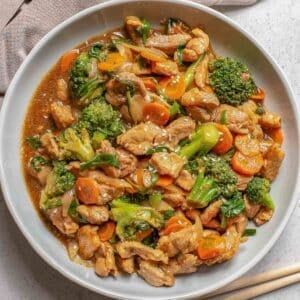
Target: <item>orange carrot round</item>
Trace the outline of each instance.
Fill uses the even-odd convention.
[[[164,187],[168,186],[172,184],[174,179],[171,176],[167,175],[160,175],[160,176],[156,182],[156,186]]]
[[[117,52],[113,52],[108,54],[106,60],[102,62],[101,61],[98,65],[99,70],[109,72],[111,72],[115,70],[121,66],[125,61],[125,58],[118,53]]]
[[[260,153],[260,149],[258,140],[254,138],[250,138],[252,137],[249,135],[236,135],[234,143],[236,148],[243,154],[250,157],[258,155]]]
[[[260,153],[257,155],[250,157],[246,156],[239,151],[236,151],[231,160],[231,163],[233,170],[240,174],[245,175],[254,175],[258,173],[262,167],[264,162],[263,157]]]
[[[174,76],[165,78],[160,81],[159,84],[162,88],[163,93],[170,99],[173,100],[180,99],[180,97],[184,94],[185,90],[185,85],[184,76],[181,74],[179,74]]]
[[[153,230],[151,229],[147,229],[149,230],[139,231],[136,233],[136,239],[137,241],[141,241],[143,240],[147,237],[151,235]]]
[[[111,221],[108,221],[101,226],[98,231],[98,235],[101,241],[103,242],[107,241],[111,239],[115,231],[115,227],[116,227],[115,223]]]
[[[145,120],[150,121],[160,126],[165,125],[168,121],[170,117],[170,113],[168,108],[160,103],[153,102],[151,103],[146,103],[148,104],[144,105],[143,112],[143,116]]]
[[[276,128],[274,129],[270,129],[266,130],[266,134],[270,137],[271,137],[273,141],[281,145],[282,144],[284,139],[284,135],[282,129],[280,128]]]
[[[67,52],[61,57],[60,66],[61,72],[64,73],[69,70],[72,64],[77,57],[79,52],[78,49],[74,49],[72,50]]]
[[[213,152],[219,155],[221,154],[225,154],[227,152],[232,148],[233,142],[233,137],[230,131],[226,125],[223,125],[218,123],[214,123],[214,124],[220,133],[220,137],[218,142],[214,147],[212,150],[213,150]]]
[[[203,260],[212,259],[218,256],[224,251],[225,247],[225,245],[224,238],[220,236],[216,235],[210,235],[208,236],[200,239],[199,245],[197,251],[199,258]]]
[[[159,233],[162,235],[168,235],[173,232],[176,232],[181,230],[187,226],[191,225],[190,221],[183,216],[182,215],[178,215],[170,218],[167,222],[164,229]]]
[[[143,77],[142,79],[145,86],[147,90],[154,92],[158,91],[157,90],[157,84],[156,79],[155,79],[152,77]]]
[[[85,204],[96,204],[100,193],[97,182],[94,179],[86,177],[80,177],[76,180],[75,189],[77,197],[80,201],[81,202]]]

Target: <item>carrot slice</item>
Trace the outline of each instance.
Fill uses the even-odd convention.
[[[171,185],[173,182],[173,178],[171,176],[167,175],[161,175],[156,182],[156,186],[165,187]]]
[[[258,88],[256,93],[249,98],[253,100],[256,102],[262,102],[264,100],[265,96],[265,92],[262,88]]]
[[[236,135],[234,143],[236,148],[243,154],[250,157],[258,155],[260,152],[259,142],[257,139],[253,138],[252,139],[250,135]]]
[[[170,117],[170,113],[168,108],[165,106],[161,104],[154,102],[150,103],[148,103],[144,106],[143,111],[143,116],[145,120],[150,121],[160,126],[165,125],[168,121]]]
[[[273,141],[281,145],[282,144],[284,139],[284,135],[282,130],[281,128],[278,128],[274,129],[270,129],[266,130],[266,134],[273,139]]]
[[[225,154],[227,152],[232,148],[233,142],[233,137],[230,131],[226,125],[223,125],[218,123],[214,123],[214,124],[220,133],[220,137],[218,142],[214,147],[212,150],[213,150],[213,152],[219,155],[221,154]]]
[[[143,77],[142,79],[147,90],[154,92],[158,91],[157,90],[157,84],[156,80],[152,77]]]
[[[250,157],[246,156],[239,151],[236,151],[231,160],[231,164],[234,171],[243,175],[253,175],[259,172],[263,165],[264,161],[263,157],[260,153],[257,155]]]
[[[164,229],[159,233],[162,235],[168,235],[173,232],[176,232],[181,230],[187,226],[191,225],[190,221],[183,216],[179,215],[178,215],[170,218],[167,222]]]
[[[97,182],[94,179],[86,177],[79,177],[76,181],[75,188],[76,194],[78,198],[82,203],[87,204],[96,204],[100,193]]]
[[[64,73],[70,69],[71,65],[77,57],[79,52],[78,49],[73,49],[73,50],[66,52],[61,58],[60,65],[60,69],[62,73]]]
[[[125,61],[125,59],[123,56],[116,52],[114,52],[108,54],[106,60],[102,62],[101,61],[98,65],[99,70],[109,72],[111,72],[115,70],[121,66]]]
[[[147,237],[151,235],[153,230],[151,229],[147,229],[149,230],[141,231],[140,231],[136,233],[136,237],[137,241],[141,241],[145,239]]]
[[[115,231],[115,227],[116,227],[115,223],[111,221],[109,221],[105,223],[99,228],[98,235],[101,241],[103,242],[107,241],[111,239]]]
[[[199,245],[197,251],[198,255],[200,259],[205,260],[214,258],[218,256],[224,251],[225,247],[225,245],[224,238],[220,236],[216,235],[210,235],[208,236],[200,239]]]
[[[179,99],[184,93],[185,91],[185,85],[184,76],[181,74],[179,74],[174,76],[165,78],[160,81],[159,84],[162,88],[163,93],[170,99],[173,100]]]
[[[197,219],[195,218],[200,215],[200,211],[199,211],[195,209],[190,209],[186,211],[185,210],[185,214],[189,219],[193,220]]]

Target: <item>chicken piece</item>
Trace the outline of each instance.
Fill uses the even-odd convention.
[[[58,207],[56,208],[50,209],[46,212],[53,225],[62,233],[66,235],[72,235],[77,232],[79,227],[77,223],[76,223],[68,216],[63,216],[62,209],[62,207]]]
[[[73,118],[71,107],[68,105],[64,105],[62,102],[59,101],[51,103],[50,108],[51,115],[54,120],[55,124],[58,129],[63,129],[71,125],[74,121],[74,116]]]
[[[142,22],[138,17],[134,16],[127,16],[125,19],[125,27],[130,37],[134,42],[138,44],[142,44],[142,40],[137,30],[139,27],[143,25]]]
[[[218,215],[221,207],[223,203],[223,201],[221,200],[217,200],[212,203],[207,207],[205,209],[201,215],[201,221],[203,225],[205,225],[207,224]]]
[[[116,264],[114,252],[112,245],[108,242],[100,242],[100,246],[95,255],[96,257],[95,270],[96,274],[102,277],[107,277],[110,273],[114,276],[118,275],[118,270]]]
[[[164,268],[166,269],[172,274],[183,274],[192,273],[197,271],[197,265],[198,267],[201,263],[196,255],[192,254],[180,254],[178,257],[170,259],[169,264]]]
[[[117,143],[123,147],[127,150],[136,155],[144,155],[151,148],[155,145],[156,138],[163,135],[167,136],[167,132],[165,132],[158,126],[150,122],[142,123],[133,127],[117,137]]]
[[[174,208],[179,207],[185,208],[187,206],[186,201],[185,192],[180,188],[175,185],[172,184],[165,187],[163,193],[163,200],[164,200],[170,205]]]
[[[186,109],[191,117],[195,120],[198,121],[205,123],[210,121],[211,120],[211,116],[207,110],[197,106],[187,106]]]
[[[141,95],[145,97],[147,94],[147,90],[142,79],[134,74],[129,72],[121,72],[116,76],[116,80],[120,82],[121,84],[125,83],[126,85],[129,83],[133,84],[136,88],[141,94]]]
[[[264,165],[261,171],[261,174],[267,179],[271,181],[273,181],[276,177],[278,173],[280,167],[285,155],[278,144],[273,144],[268,151],[265,157],[265,160]]]
[[[248,219],[245,214],[240,214],[232,218],[230,218],[227,222],[227,226],[230,226],[234,224],[236,227],[236,229],[240,236],[243,234],[248,224]]]
[[[116,79],[112,79],[107,83],[106,88],[107,86],[107,91],[105,94],[105,98],[107,102],[111,104],[111,105],[115,107],[119,107],[126,103],[127,99],[125,95],[123,94],[118,94],[109,89],[108,87],[113,80],[115,80]]]
[[[192,33],[197,37],[195,37],[188,41],[184,50],[183,49],[183,53],[184,55],[185,49],[188,49],[194,51],[198,56],[204,53],[208,49],[209,45],[209,38],[207,34],[200,29],[199,28],[195,28]]]
[[[150,162],[157,170],[160,175],[168,175],[174,178],[177,178],[186,161],[185,159],[181,157],[177,154],[173,152],[169,153],[165,152],[159,152],[153,154],[150,160]]]
[[[119,196],[123,193],[123,190],[121,189],[117,189],[113,186],[108,185],[104,184],[99,184],[98,187],[99,185],[100,194],[98,199],[97,200],[97,205],[104,205]]]
[[[79,205],[76,210],[77,210],[78,213],[87,220],[90,224],[94,224],[99,225],[109,220],[109,212],[107,207],[106,206],[102,206],[90,205],[91,206],[83,205]]]
[[[135,265],[134,258],[132,257],[125,259],[122,258],[118,256],[116,256],[116,260],[118,268],[121,270],[126,273],[131,274],[135,272]]]
[[[199,89],[195,87],[184,93],[184,94],[181,99],[181,104],[184,106],[197,106],[201,107],[205,109],[212,110],[219,106],[220,104],[218,99],[214,93],[209,93],[204,91],[200,91]]]
[[[40,166],[38,170],[33,169],[29,164],[28,169],[28,170],[31,176],[37,179],[42,186],[45,186],[46,184],[47,178],[50,173],[52,169],[50,166]]]
[[[245,211],[246,215],[250,220],[254,218],[260,209],[262,205],[254,203],[249,201],[246,195],[244,195],[244,197]]]
[[[41,136],[41,141],[42,145],[51,158],[57,159],[61,158],[62,154],[57,143],[55,135],[51,132],[49,131],[47,132]]]
[[[201,234],[201,228],[196,222],[194,225],[188,226],[180,231],[174,232],[166,236],[160,237],[157,247],[159,249],[164,253],[168,255],[168,257],[173,257],[180,253],[184,254],[189,253],[193,251],[198,247]]]
[[[100,150],[99,148],[97,151],[99,153],[105,153],[114,154],[117,156],[119,163],[119,167],[117,168],[108,165],[106,166],[102,166],[102,168],[107,175],[112,177],[117,178],[121,177],[122,178],[130,174],[135,171],[136,167],[137,161],[136,157],[125,150],[121,148],[115,149],[108,140],[105,140],[101,142]]]
[[[274,213],[274,211],[265,207],[262,207],[256,215],[253,220],[256,225],[259,226],[263,225],[264,224],[269,221],[272,217]]]
[[[206,55],[202,61],[199,64],[196,69],[195,74],[195,82],[197,86],[201,89],[205,87],[208,77],[208,71],[209,57]]]
[[[152,66],[152,72],[156,74],[170,76],[178,74],[179,72],[177,63],[170,60],[165,60],[167,61],[153,63]]]
[[[181,188],[187,191],[190,191],[192,188],[195,182],[195,178],[189,171],[182,169],[175,183]]]
[[[133,241],[126,241],[124,242],[120,242],[116,245],[116,249],[121,258],[128,258],[132,257],[136,255],[140,257],[145,260],[160,261],[164,263],[168,263],[168,259],[167,255],[160,250],[158,249],[154,249],[143,244],[139,242]]]
[[[84,259],[89,259],[93,257],[95,253],[98,249],[100,247],[101,243],[100,239],[98,235],[98,226],[85,225],[81,227],[80,228],[77,233],[77,239],[79,247],[79,252],[80,256]]]
[[[263,156],[265,156],[274,143],[270,138],[266,138],[268,139],[264,139],[260,141],[259,146],[260,151]]]
[[[67,82],[63,79],[62,78],[57,80],[57,96],[61,101],[66,102],[68,99],[68,86]]]
[[[177,34],[167,35],[157,34],[153,35],[148,38],[146,43],[146,47],[151,47],[159,49],[163,51],[168,54],[173,54],[178,47],[178,46],[185,45],[191,38],[192,37],[188,34],[184,33],[181,33]]]
[[[243,191],[247,188],[248,183],[252,180],[253,176],[248,176],[237,173],[235,173],[237,178],[237,186],[238,190]]]
[[[175,280],[173,274],[160,265],[156,263],[150,261],[140,260],[139,263],[139,268],[136,272],[143,278],[151,285],[156,287],[165,286],[171,286],[173,285]]]
[[[149,188],[153,186],[153,176],[151,172],[148,169],[144,168],[137,168],[135,171],[128,176],[127,175],[126,180],[139,189],[143,190]]]
[[[198,55],[194,50],[185,48],[184,50],[183,48],[182,55],[182,60],[185,62],[193,62],[197,60],[198,59]]]
[[[76,240],[74,239],[70,239],[67,241],[67,245],[66,245],[69,257],[71,261],[81,265],[89,268],[94,267],[94,262],[91,260],[85,260],[81,258],[78,252],[79,252],[79,246]]]
[[[259,121],[260,124],[263,129],[273,129],[280,128],[281,126],[281,117],[275,113],[270,112],[266,112],[266,113],[262,115]]]
[[[218,108],[214,110],[213,115],[212,117],[213,121],[220,123],[221,121],[222,115],[225,115],[226,120],[226,124],[230,131],[237,134],[246,134],[249,132],[250,120],[248,115],[244,112],[232,106],[224,104],[223,104],[218,107]]]

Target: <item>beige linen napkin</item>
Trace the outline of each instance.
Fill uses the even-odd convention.
[[[108,0],[34,0],[30,1],[14,0],[1,0],[0,17],[0,93],[4,94],[10,81],[21,63],[25,58],[35,44],[49,31],[55,26],[64,20],[87,7],[103,2]],[[254,4],[257,0],[192,0],[209,6],[216,5],[247,5]]]

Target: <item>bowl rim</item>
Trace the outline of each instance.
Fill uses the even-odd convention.
[[[3,162],[3,154],[0,146],[0,182],[6,204],[15,222],[29,243],[38,255],[52,267],[72,281],[94,292],[110,297],[121,299],[125,299],[123,295],[115,290],[108,290],[100,286],[95,286],[83,280],[70,271],[62,267],[45,251],[40,246],[36,241],[33,235],[24,227],[21,219],[17,211],[12,204],[14,201],[11,196],[9,186],[5,176],[5,168]],[[45,43],[60,31],[68,26],[75,21],[92,13],[103,9],[110,6],[116,6],[128,1],[124,0],[111,0],[85,9],[77,13],[56,26],[50,31],[37,43],[23,62],[14,76],[9,86],[5,95],[0,113],[0,143],[3,139],[4,133],[4,126],[6,118],[6,112],[9,106],[10,99],[17,82],[22,75],[25,68],[31,61],[31,60]],[[297,117],[299,113],[296,100],[289,82],[286,76],[279,65],[274,59],[254,37],[254,36],[244,29],[235,21],[223,14],[213,9],[202,4],[184,0],[164,0],[163,2],[170,3],[174,3],[200,10],[228,24],[248,39],[251,43],[255,45],[273,67],[287,91],[289,101],[295,114],[295,118],[298,141],[300,140],[300,121]],[[296,184],[291,196],[292,199],[284,217],[270,239],[258,253],[252,259],[236,272],[222,281],[214,283],[209,287],[201,290],[189,292],[176,296],[176,299],[185,299],[207,294],[222,287],[243,275],[260,261],[273,246],[278,239],[286,225],[297,203],[297,196],[300,190],[300,174],[298,165]],[[143,2],[162,2],[162,0],[130,0],[134,3]],[[131,295],[130,299],[139,299],[136,295]],[[158,299],[172,299],[171,297],[164,296]]]

